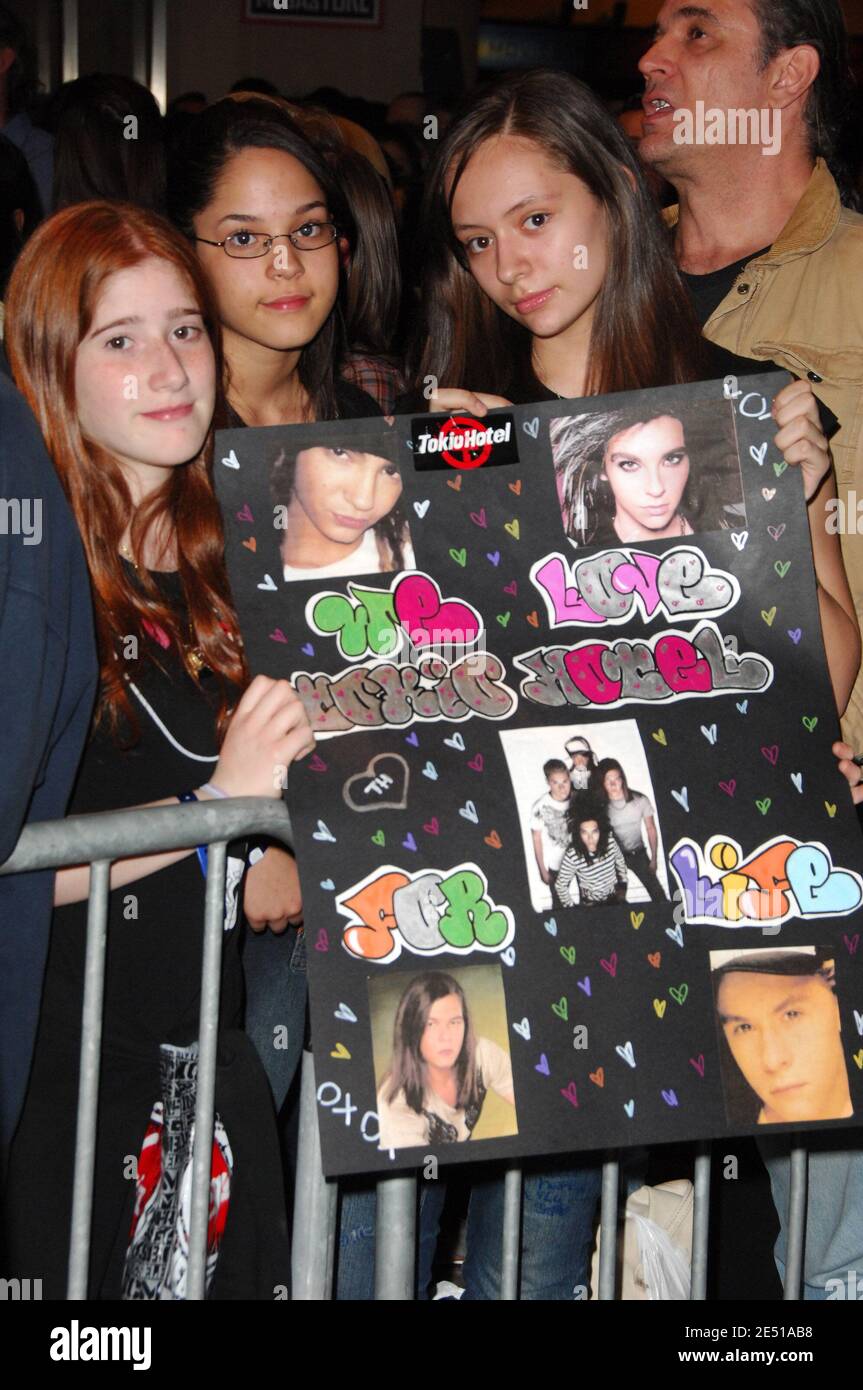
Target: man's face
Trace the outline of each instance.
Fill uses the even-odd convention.
[[[571,781],[568,772],[555,770],[550,773],[548,779],[548,784],[551,797],[557,801],[567,801],[571,794]]]
[[[763,1103],[759,1123],[788,1123],[844,1117],[852,1113],[846,1068],[842,1049],[838,1005],[830,984],[821,975],[801,976],[732,971],[724,976],[718,991],[718,1011],[727,1042],[744,1077]]]
[[[706,110],[767,109],[771,66],[763,73],[757,72],[762,32],[748,0],[702,0],[692,5],[683,0],[666,0],[658,14],[654,43],[638,65],[646,83],[644,128],[638,155],[647,165],[659,167],[667,177],[688,172],[706,157],[715,160],[719,151],[733,159],[742,146],[714,146],[676,143],[674,112],[688,110],[695,116],[697,101],[702,101]]]

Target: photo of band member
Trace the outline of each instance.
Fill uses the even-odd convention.
[[[402,502],[402,482],[398,461],[398,442],[395,432],[377,421],[366,431],[354,420],[348,429],[337,424],[316,426],[306,447],[301,430],[291,430],[289,446],[280,451],[271,467],[270,484],[283,581],[287,583],[299,580],[389,573],[415,567],[408,520]]]
[[[722,1084],[728,1122],[736,1126],[763,1125],[849,1118],[853,1113],[836,990],[835,946],[807,946],[767,949],[710,951],[710,959],[720,1050]]]
[[[370,1010],[381,1149],[392,1149],[505,1137],[518,1133],[506,1006],[499,963],[412,973],[399,972],[369,979]]]
[[[643,744],[635,720],[620,720],[586,726],[545,727],[500,733],[518,808],[532,905],[537,912],[560,907],[591,907],[629,902],[668,901],[668,883],[653,792]]]
[[[743,528],[747,524],[732,402],[723,400],[679,403],[654,414],[642,401],[622,409],[552,419],[550,437],[565,535],[576,546],[606,546],[678,538],[702,532]]]

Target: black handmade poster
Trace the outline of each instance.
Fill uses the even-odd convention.
[[[822,643],[802,481],[774,449],[770,402],[787,378],[777,375],[496,411],[481,420],[427,416],[226,432],[218,437],[215,471],[226,524],[230,576],[251,670],[293,680],[320,736],[316,754],[290,770],[288,793],[303,891],[322,1148],[327,1174],[417,1167],[427,1155],[458,1162],[851,1123],[863,1112],[863,985],[859,952],[863,845],[848,791],[830,750],[838,728]]]

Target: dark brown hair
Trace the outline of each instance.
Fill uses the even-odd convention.
[[[430,1010],[435,1001],[455,994],[460,1000],[464,1022],[464,1036],[461,1050],[455,1064],[457,1083],[457,1108],[464,1110],[480,1103],[481,1092],[476,1063],[476,1041],[464,990],[454,977],[442,971],[429,971],[414,978],[404,991],[395,1016],[393,1043],[393,1060],[386,1093],[387,1102],[391,1104],[402,1090],[408,1106],[418,1114],[422,1112],[425,1084],[420,1046]]]
[[[531,334],[497,307],[480,288],[468,268],[465,253],[453,233],[451,211],[456,188],[472,156],[487,139],[505,134],[533,141],[552,162],[581,180],[605,209],[608,228],[608,269],[597,303],[589,351],[590,373],[587,394],[604,394],[696,380],[707,353],[689,299],[676,270],[667,233],[626,136],[586,85],[561,72],[535,70],[499,80],[472,102],[451,125],[430,171],[421,219],[425,234],[420,257],[424,265],[423,314],[412,355],[414,385],[421,387],[426,376],[434,376],[441,385],[532,399],[538,385],[531,364]]]

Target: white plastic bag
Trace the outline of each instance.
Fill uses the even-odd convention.
[[[685,1252],[671,1240],[666,1230],[648,1218],[628,1211],[626,1220],[634,1222],[640,1258],[641,1278],[646,1289],[648,1298],[653,1301],[688,1301],[690,1297],[690,1262]]]

